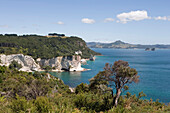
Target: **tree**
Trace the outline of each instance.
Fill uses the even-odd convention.
[[[37,71],[35,71],[33,75],[35,78],[40,78],[41,77],[41,73]]]
[[[103,75],[104,75],[105,72],[103,71],[104,72],[100,72],[94,77],[89,80],[90,82],[89,86],[89,90],[93,91],[94,93],[98,93],[103,94],[107,92],[111,92],[113,97],[113,92],[112,88],[106,86],[110,85],[109,84],[109,83],[105,78],[105,76],[100,76]]]
[[[17,62],[18,61],[13,60],[9,66],[10,69],[18,69],[18,70],[22,68],[22,65]]]
[[[118,61],[116,61],[113,65],[109,65],[109,63],[106,63],[105,68],[104,66],[104,71],[99,73],[97,76],[101,76],[96,78],[98,78],[98,80],[102,81],[100,80],[105,80],[109,82],[108,86],[111,87],[115,88],[116,90],[116,94],[114,98],[113,97],[113,102],[114,106],[117,106],[119,97],[120,97],[120,93],[121,94],[123,89],[125,90],[129,89],[128,88],[127,84],[129,84],[133,82],[137,83],[139,80],[139,76],[137,75],[138,73],[135,68],[130,68],[128,62],[120,60]]]
[[[85,83],[86,84],[82,83],[76,87],[75,92],[76,94],[81,93],[88,92],[89,90],[89,88],[87,84]]]
[[[46,66],[42,68],[46,71],[44,72],[48,72],[52,70],[52,67],[50,66]]]

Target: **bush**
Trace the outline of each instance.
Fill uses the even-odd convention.
[[[44,72],[48,72],[52,70],[52,67],[50,66],[46,66],[42,68],[46,71]]]
[[[47,113],[51,111],[52,110],[52,106],[49,101],[47,97],[45,97],[41,96],[43,97],[39,97],[35,100],[34,104],[36,108],[36,112],[37,111],[40,113]]]
[[[23,97],[19,97],[17,94],[16,99],[13,99],[10,106],[13,112],[24,112],[28,111],[29,106],[27,100]]]
[[[0,73],[5,73],[5,70],[7,70],[7,68],[3,66],[0,66]]]
[[[85,83],[86,84],[82,83],[76,87],[75,92],[76,94],[86,92],[90,91],[89,90],[89,89],[88,85]]]
[[[22,69],[22,65],[18,63],[18,62],[14,60],[14,62],[13,60],[9,66],[10,69],[18,69],[18,71],[21,67]]]
[[[97,111],[95,112],[103,111],[107,110],[111,108],[113,104],[112,103],[112,98],[106,94],[107,95],[101,95],[89,93],[80,93],[82,94],[78,94],[75,98],[74,103],[77,108],[82,109],[89,111]]]
[[[40,78],[41,77],[41,73],[37,71],[35,71],[33,75],[35,78]]]

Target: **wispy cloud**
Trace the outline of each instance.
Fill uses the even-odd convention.
[[[65,23],[61,21],[58,21],[57,24],[62,25]]]
[[[103,21],[106,22],[112,22],[116,20],[112,18],[111,18],[107,18]]]
[[[64,25],[65,23],[61,21],[56,22],[52,23],[53,24]]]
[[[154,17],[155,20],[166,20],[170,21],[170,17],[168,16],[157,16],[159,17]]]
[[[138,11],[130,11],[132,12],[118,14],[117,17],[119,20],[117,20],[117,22],[124,23],[126,23],[130,21],[138,21],[146,19],[151,19],[151,17],[149,17],[147,11],[143,10],[139,11],[141,10],[136,10]]]
[[[94,19],[84,18],[80,21],[84,22],[82,23],[91,24],[95,23],[95,20]]]

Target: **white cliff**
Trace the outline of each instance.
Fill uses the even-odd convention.
[[[1,63],[0,64],[2,65],[9,66],[10,65],[12,61],[16,61],[23,66],[22,67],[20,70],[21,71],[28,71],[29,72],[33,71],[37,71],[41,68],[40,67],[31,56],[25,55],[25,56],[22,54],[18,54],[6,55],[2,54],[0,55]]]
[[[48,66],[54,67],[56,71],[64,70],[69,71],[84,71],[85,69],[81,67],[81,57],[79,56],[62,56],[58,57],[50,59],[37,59],[37,61],[41,67],[49,65]]]
[[[84,71],[85,69],[81,67],[81,57],[79,56],[63,56],[57,57],[50,59],[42,59],[38,58],[37,60],[37,64],[35,61],[31,56],[25,55],[25,56],[22,54],[17,54],[7,55],[1,54],[0,57],[1,60],[0,65],[10,66],[8,65],[10,65],[12,61],[16,61],[23,66],[22,67],[20,70],[21,71],[25,71],[29,72],[34,71],[41,71],[41,67],[48,66],[50,66],[54,68],[56,68],[52,70],[54,71],[59,71],[63,70],[70,71]]]

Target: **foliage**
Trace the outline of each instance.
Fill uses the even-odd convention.
[[[138,77],[136,69],[132,68],[130,68],[128,62],[120,60],[118,61],[116,61],[113,65],[109,65],[107,62],[104,68],[104,71],[99,73],[100,74],[97,74],[94,78],[89,81],[93,83],[93,81],[97,81],[98,84],[102,84],[102,86],[105,82],[105,85],[109,84],[109,87],[112,87],[116,89],[116,94],[113,100],[114,102],[112,103],[116,106],[117,106],[118,100],[120,96],[121,92],[122,94],[122,89],[127,90],[128,90],[128,86],[125,85],[133,82],[137,83],[139,80],[139,75]]]
[[[52,79],[48,80],[48,75],[43,73],[41,74],[37,72],[33,73],[35,74],[25,72],[21,72],[16,70],[10,69],[6,67],[2,66],[0,66],[0,71],[3,73],[0,73],[0,91],[2,92],[6,92],[6,96],[7,94],[9,98],[10,97],[14,98],[16,95],[23,96],[27,99],[36,99],[37,96],[44,96],[51,92],[51,91],[56,85],[56,81],[58,81],[58,79],[51,76],[51,78]]]
[[[88,92],[89,90],[89,86],[86,84],[82,83],[76,87],[75,92],[76,94],[81,93]]]
[[[37,78],[41,78],[42,75],[43,74],[37,71],[36,70],[33,74],[34,77]]]
[[[39,97],[35,100],[34,104],[36,108],[36,112],[37,111],[41,113],[46,113],[50,112],[52,108],[51,109],[51,105],[47,97]]]
[[[141,113],[150,112],[155,113],[166,112],[170,112],[170,105],[166,106],[166,105],[157,101],[153,102],[152,100],[148,101],[150,100],[145,100],[139,99],[139,97],[146,96],[143,92],[141,92],[137,95],[139,96],[133,95],[132,95],[128,92],[125,96],[121,96],[121,98],[119,100],[118,106],[116,107],[114,107],[107,112],[112,113],[112,112],[117,113],[121,112],[130,113]],[[120,100],[121,99],[123,100]]]
[[[76,97],[74,101],[76,107],[80,109],[83,109],[88,111],[92,110],[93,111],[98,111],[96,112],[108,110],[112,107],[112,100],[111,96],[106,94],[104,95],[89,93],[81,93],[77,95],[76,96]]]
[[[16,99],[13,99],[11,103],[10,108],[11,108],[13,112],[26,112],[29,107],[27,100],[23,97],[18,97],[20,96],[16,95]]]
[[[50,66],[46,66],[42,68],[47,72],[51,71],[52,69],[52,67]]]
[[[15,35],[7,35],[3,36],[0,36],[0,53],[9,55],[10,54],[20,54],[29,55],[33,57],[34,59],[39,58],[43,58],[47,59],[52,58],[59,56],[67,56],[74,55],[76,50],[77,51],[79,50],[83,52],[82,57],[85,58],[89,58],[91,54],[95,55],[99,55],[100,54],[93,51],[87,47],[85,41],[80,38],[76,37],[70,37],[64,38],[57,36],[59,37],[53,37],[49,38],[44,36],[30,35],[17,36]]]
[[[9,66],[10,69],[18,69],[18,71],[21,67],[22,69],[22,65],[17,62],[18,61],[13,60]]]
[[[75,93],[70,91],[69,86],[65,85],[62,80],[61,80],[46,73],[42,73],[36,72],[32,73],[22,72],[16,70],[10,69],[4,66],[0,66],[0,78],[2,82],[0,82],[0,111],[3,113],[43,113],[89,113],[101,112],[112,113],[143,113],[150,112],[155,113],[166,112],[170,112],[170,104],[166,105],[158,101],[146,100],[140,99],[146,95],[141,91],[137,96],[129,93],[129,92],[125,95],[119,96],[117,108],[113,106],[113,98],[111,91],[109,90],[109,86],[108,82],[104,80],[102,81],[98,81],[96,79],[102,77],[98,75],[94,77],[95,79],[91,79],[89,85],[82,83],[75,88]]]
[[[100,76],[102,75],[106,72],[103,71],[101,72],[100,72],[95,76],[89,80],[90,82],[89,86],[89,90],[90,90],[95,93],[101,93],[101,94],[105,93],[109,91],[110,93],[111,91],[113,95],[113,90],[112,89],[108,87],[109,83],[105,78],[104,80],[104,76]]]

